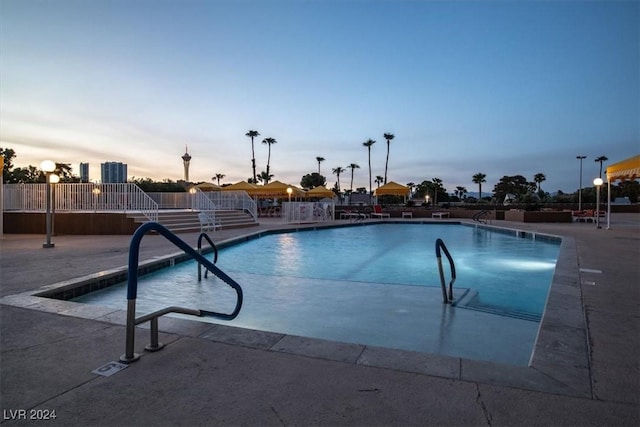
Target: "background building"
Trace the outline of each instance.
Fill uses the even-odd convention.
[[[191,156],[188,152],[188,145],[185,149],[185,153],[182,157],[184,169],[184,180],[185,182],[189,182],[189,169],[190,161],[192,157]]]
[[[106,162],[101,164],[101,183],[127,183],[127,165],[120,162]]]
[[[80,182],[83,183],[88,183],[89,181],[89,163],[83,163],[81,162],[79,166]]]

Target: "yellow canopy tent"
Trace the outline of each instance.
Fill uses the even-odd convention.
[[[221,191],[244,191],[251,196],[255,195],[258,187],[256,185],[248,183],[245,181],[239,181],[239,182],[226,186],[221,187]]]
[[[259,196],[268,197],[275,197],[282,198],[290,196],[287,189],[291,188],[291,197],[304,197],[306,193],[301,189],[297,187],[283,183],[277,180],[262,186],[257,186],[255,194]]]
[[[612,182],[618,180],[632,180],[640,178],[640,155],[636,155],[620,162],[611,165],[606,168],[607,181]]]
[[[189,186],[188,189],[194,188],[198,188],[202,191],[220,191],[221,187],[215,184],[206,182],[202,182],[204,183],[201,183]]]
[[[611,165],[606,168],[606,173],[608,185],[607,222],[607,228],[610,228],[611,190],[611,182],[614,182],[618,180],[633,180],[640,179],[640,155],[637,155]]]
[[[306,192],[307,197],[329,198],[333,198],[335,196],[334,192],[330,190],[323,186],[318,186]]]
[[[407,197],[410,193],[410,189],[408,186],[402,185],[392,181],[379,187],[374,191],[374,196],[389,195],[395,195]]]

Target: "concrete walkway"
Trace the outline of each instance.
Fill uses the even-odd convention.
[[[56,416],[46,422],[65,426],[174,425],[513,425],[640,426],[640,214],[613,214],[610,229],[596,229],[595,224],[527,224],[496,221],[494,225],[525,231],[563,236],[562,249],[531,366],[519,367],[427,354],[310,339],[171,318],[160,318],[161,339],[167,346],[160,352],[145,352],[142,347],[149,342],[148,326],[136,328],[136,349],[143,357],[110,377],[97,375],[91,372],[121,357],[125,341],[125,312],[34,296],[38,291],[79,277],[117,270],[127,265],[129,236],[54,236],[55,249],[42,249],[43,236],[5,234],[0,242],[1,424],[30,426],[36,419]],[[140,260],[154,260],[176,252],[176,248],[161,236],[149,235],[142,240]],[[259,231],[283,227],[278,221],[267,219],[258,228],[220,231],[212,234],[216,242]],[[194,246],[198,234],[181,234],[180,238]]]

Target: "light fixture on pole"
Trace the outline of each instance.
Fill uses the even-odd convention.
[[[286,191],[287,191],[288,196],[289,200],[289,204],[291,202],[291,198],[292,192],[293,191],[291,187],[288,187]]]
[[[599,219],[600,217],[600,189],[603,183],[603,179],[599,177],[594,179],[593,184],[596,186],[597,190],[596,211],[596,228],[601,228]]]
[[[581,195],[582,191],[582,161],[587,157],[585,156],[576,156],[576,158],[580,160],[580,166],[579,185],[579,205],[578,210],[582,212],[582,199]]]
[[[101,191],[100,187],[96,186],[92,189],[92,192],[94,196],[94,213],[97,212],[97,208],[99,204],[99,196],[101,192]]]
[[[51,242],[52,223],[51,206],[51,177],[54,170],[56,166],[54,162],[49,160],[46,160],[41,163],[41,170],[45,173],[46,181],[46,241],[43,245],[43,248],[52,248],[56,245]]]

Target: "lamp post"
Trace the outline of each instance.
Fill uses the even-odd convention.
[[[196,206],[196,202],[195,198],[196,193],[196,189],[197,188],[193,187],[189,189],[189,193],[191,194],[191,209],[192,211],[195,210]]]
[[[52,248],[56,245],[51,242],[52,223],[51,206],[51,176],[55,168],[55,162],[48,160],[46,160],[41,163],[41,170],[45,173],[46,179],[46,241],[47,242],[43,243],[43,248]]]
[[[96,213],[99,202],[99,196],[101,192],[101,191],[100,187],[97,186],[92,189],[92,192],[94,196],[94,213]]]
[[[582,209],[582,199],[581,195],[582,189],[582,161],[587,157],[585,156],[576,156],[576,158],[580,160],[580,166],[579,185],[579,206],[578,210],[581,211]]]
[[[287,191],[289,202],[289,203],[291,202],[291,198],[292,192],[293,191],[291,187],[288,187],[286,191]]]
[[[600,217],[600,189],[603,183],[603,179],[599,177],[594,179],[593,184],[596,186],[597,190],[596,212],[596,228],[601,228],[599,219]]]

